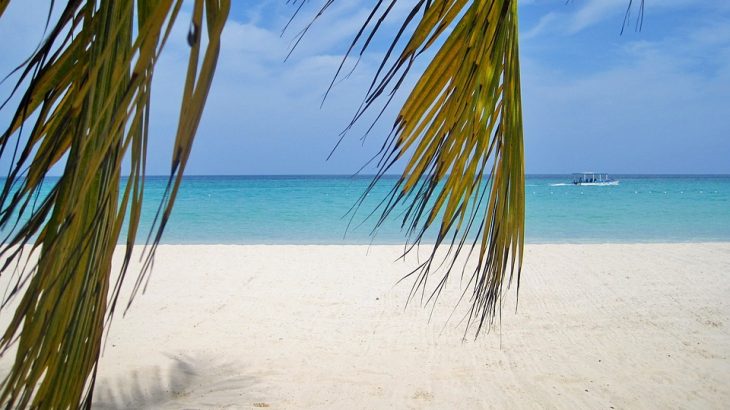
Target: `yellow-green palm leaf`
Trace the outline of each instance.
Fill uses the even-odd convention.
[[[383,201],[379,224],[404,205],[402,224],[413,241],[409,251],[431,230],[436,230],[435,244],[428,259],[409,275],[415,277],[411,298],[420,291],[422,301],[434,301],[446,283],[462,251],[476,252],[478,260],[469,277],[471,307],[467,319],[468,324],[477,324],[476,333],[493,318],[504,288],[516,273],[518,283],[524,243],[524,159],[519,64],[517,0],[420,0],[411,10],[381,64],[361,108],[354,117],[353,124],[381,98],[387,106],[418,57],[435,44],[442,43],[405,102],[379,154],[379,171],[371,187],[398,161],[405,161],[405,169],[387,198]],[[379,0],[348,50],[348,56],[360,45],[360,55],[366,49],[398,0]],[[443,276],[433,288],[427,288],[428,275],[443,263],[445,267]],[[333,0],[328,0],[320,13],[332,5]]]
[[[69,0],[58,18],[49,28],[47,38],[18,71],[19,103],[12,120],[0,137],[0,155],[13,156],[12,167],[0,194],[0,227],[11,231],[0,250],[5,275],[13,263],[23,263],[23,246],[31,242],[39,255],[35,267],[19,270],[18,286],[12,289],[9,298],[20,297],[18,308],[0,341],[3,352],[14,343],[18,346],[14,364],[2,385],[0,403],[7,407],[62,408],[89,407],[105,325],[113,314],[137,232],[143,195],[151,85],[154,67],[182,5],[182,0],[121,1]],[[168,186],[158,219],[153,244],[147,256],[149,262],[171,211],[218,59],[220,35],[230,7],[227,0],[195,0],[189,34],[190,56]],[[114,283],[111,273],[112,256],[126,216],[129,222],[126,234],[127,249],[121,274]],[[63,174],[40,204],[34,202],[49,169],[65,157]],[[208,45],[201,45],[202,29],[207,29]],[[126,184],[121,184],[121,174],[126,171],[130,176]],[[0,0],[0,16],[9,2]],[[125,156],[129,158],[129,169],[122,170]],[[146,270],[137,279],[138,286]]]

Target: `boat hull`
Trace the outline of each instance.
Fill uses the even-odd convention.
[[[619,181],[608,181],[606,182],[589,182],[591,183],[586,182],[580,183],[581,182],[575,183],[575,185],[582,186],[614,186],[619,185]]]

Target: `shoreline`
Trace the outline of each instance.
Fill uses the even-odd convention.
[[[357,243],[305,242],[252,242],[248,243],[242,242],[167,242],[161,241],[158,246],[356,246],[360,246],[369,247],[373,246],[384,247],[404,246],[404,243]],[[640,241],[635,240],[619,241],[571,241],[559,242],[555,241],[549,242],[525,242],[525,246],[563,245],[570,246],[597,245],[595,246],[608,245],[699,245],[707,244],[711,245],[722,244],[730,244],[730,239],[719,239],[717,240],[700,240],[696,241],[684,240],[671,241],[665,240],[660,240],[654,241],[650,240]],[[420,244],[423,248],[433,246],[434,242],[424,242]],[[145,243],[135,243],[135,247],[144,247]],[[122,242],[116,246],[125,246]]]

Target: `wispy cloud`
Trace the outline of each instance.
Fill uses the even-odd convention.
[[[631,19],[637,18],[639,11],[639,1],[619,0],[586,0],[582,1],[572,1],[562,5],[555,2],[550,2],[555,8],[548,12],[540,18],[536,24],[526,30],[522,38],[529,39],[544,34],[574,35],[605,21],[615,21],[620,23],[625,13],[629,9]],[[730,2],[719,1],[715,2],[709,2],[702,0],[663,0],[646,2],[646,18],[651,19],[652,14],[670,11],[688,11],[702,9],[720,11],[730,10]],[[526,5],[537,4],[545,6],[545,2],[534,0]],[[631,3],[632,8],[628,8]]]
[[[730,107],[727,103],[730,91],[730,18],[708,19],[706,25],[696,30],[683,30],[656,40],[640,40],[623,43],[615,52],[609,64],[591,71],[577,72],[568,65],[526,58],[523,67],[528,172],[560,172],[593,167],[624,172],[693,172],[724,173],[729,172],[730,145],[725,138],[730,132]],[[572,43],[568,41],[554,47],[570,47]]]
[[[286,62],[285,59],[300,28],[310,21],[314,7],[304,10],[287,32],[281,35],[281,30],[293,9],[282,9],[276,5],[230,20],[225,28],[218,68],[189,165],[190,173],[226,173],[233,169],[240,173],[295,173],[318,172],[354,173],[380,145],[380,140],[369,142],[364,149],[359,138],[368,124],[367,119],[344,142],[330,161],[325,164],[325,159],[337,141],[340,132],[347,126],[364,96],[380,57],[378,44],[360,62],[356,70],[346,81],[338,82],[322,109],[320,103],[343,57],[344,52],[370,10],[358,0],[339,1],[316,22]],[[175,120],[176,104],[183,75],[180,63],[187,52],[183,24],[173,36],[180,39],[171,42],[156,70],[166,75],[159,77],[154,85],[157,99],[153,101],[153,131],[156,137],[151,143],[150,173],[164,173]],[[374,132],[384,134],[394,116],[392,111]]]

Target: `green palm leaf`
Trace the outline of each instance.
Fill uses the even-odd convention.
[[[13,164],[0,194],[0,227],[11,230],[0,251],[4,260],[3,273],[8,274],[10,265],[22,263],[24,246],[37,236],[32,247],[39,254],[35,267],[19,270],[18,284],[7,299],[20,296],[19,305],[0,342],[3,353],[14,343],[18,346],[14,364],[2,385],[0,400],[6,407],[65,408],[90,406],[103,332],[114,311],[137,233],[143,195],[151,83],[156,62],[180,10],[183,1],[92,1],[70,0],[64,7],[43,43],[19,69],[19,79],[15,91],[24,90],[9,126],[0,136],[0,155],[13,155]],[[169,180],[145,266],[149,266],[157,242],[170,215],[217,62],[221,32],[228,13],[229,1],[198,0],[194,2],[189,40],[191,50]],[[127,214],[126,251],[121,274],[114,280],[111,274],[111,258]],[[66,156],[63,174],[40,204],[33,203],[50,169]],[[126,155],[130,159],[128,183],[121,184],[122,162]],[[207,46],[201,46],[201,30],[206,27],[208,38]],[[0,0],[0,15],[9,2]],[[137,277],[137,290],[147,269]]]

